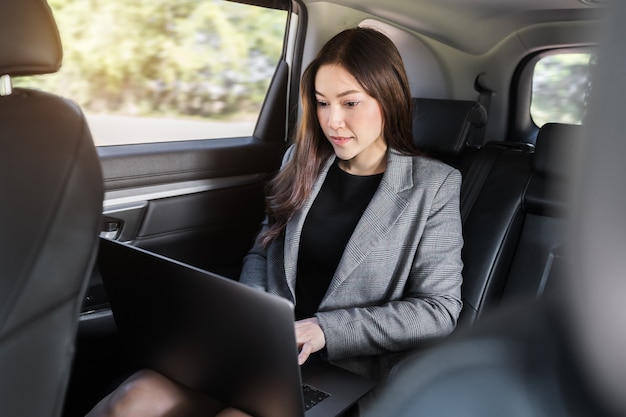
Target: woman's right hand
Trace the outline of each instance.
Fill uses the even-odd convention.
[[[324,348],[326,344],[325,336],[317,318],[316,317],[300,320],[295,323],[296,340],[299,351],[298,361],[300,365],[304,364],[310,355]]]

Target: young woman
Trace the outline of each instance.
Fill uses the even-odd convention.
[[[460,173],[440,162],[421,156],[413,144],[411,126],[411,94],[400,54],[388,37],[373,29],[353,28],[339,33],[325,45],[303,74],[301,83],[302,115],[295,142],[286,153],[281,171],[270,184],[267,202],[267,216],[260,233],[243,266],[240,282],[289,299],[295,304],[297,319],[295,326],[301,364],[314,353],[340,366],[377,379],[384,379],[390,369],[404,352],[419,347],[421,341],[446,335],[454,329],[461,307],[462,236],[459,208]],[[151,371],[144,370],[134,375],[95,408],[90,415],[159,416],[185,415],[204,410],[202,415],[213,415],[221,409],[219,403],[183,388]],[[231,408],[221,411],[220,416],[245,414]]]

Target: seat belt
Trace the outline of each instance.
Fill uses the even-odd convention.
[[[487,114],[487,122],[489,119],[489,115],[490,107],[492,99],[495,94],[495,91],[487,86],[484,79],[487,73],[483,72],[478,74],[475,80],[474,88],[479,94],[477,101],[484,107]]]
[[[477,150],[477,154],[468,171],[460,195],[461,218],[463,226],[485,182],[488,175],[499,156],[501,152],[496,153],[491,151],[492,146],[487,145]]]

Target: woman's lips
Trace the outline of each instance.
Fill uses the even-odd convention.
[[[333,144],[338,145],[343,145],[347,143],[352,138],[348,137],[336,136],[331,136],[330,138]]]

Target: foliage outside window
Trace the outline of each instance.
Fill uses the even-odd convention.
[[[543,57],[537,63],[534,70],[531,106],[530,111],[532,119],[538,127],[549,122],[554,122],[572,124],[581,124],[585,116],[587,99],[590,86],[589,75],[592,55],[588,53],[562,53]]]
[[[107,144],[194,139],[251,135],[270,81],[282,51],[287,12],[220,0],[106,0],[49,0],[60,30],[64,48],[63,67],[59,73],[19,81],[19,85],[39,88],[76,100],[86,113],[97,145]]]

